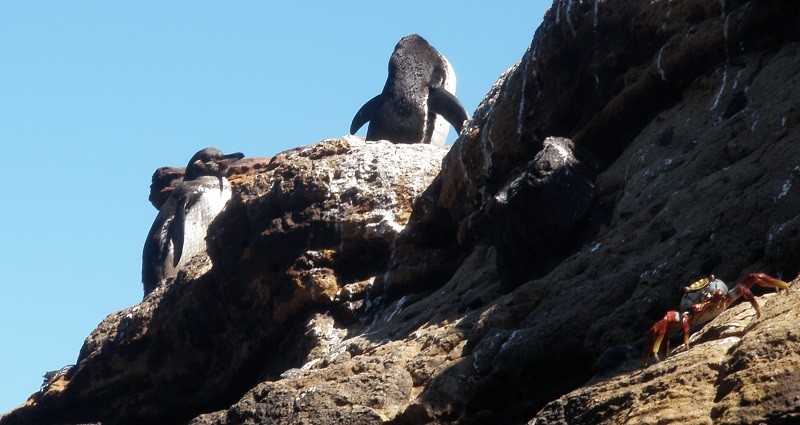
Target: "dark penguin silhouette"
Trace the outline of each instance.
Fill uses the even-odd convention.
[[[225,176],[231,163],[242,158],[243,153],[224,154],[216,148],[205,148],[194,155],[187,164],[183,181],[170,195],[161,207],[146,239],[143,251],[142,278],[145,296],[158,287],[164,280],[176,276],[178,271],[195,255],[206,252],[206,235],[210,224],[232,196],[230,185]]]
[[[463,123],[468,117],[466,111],[454,95],[456,83],[455,73],[448,60],[431,46],[427,41],[418,35],[412,34],[401,39],[397,44],[390,58],[388,69],[388,76],[382,92],[362,106],[353,119],[350,129],[352,135],[369,121],[366,140],[387,140],[397,143],[428,143],[440,146],[445,144],[450,122],[460,133]]]

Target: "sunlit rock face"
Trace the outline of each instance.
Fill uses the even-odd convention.
[[[34,396],[28,406],[16,411],[5,422],[24,417],[24,421],[187,421],[218,400],[234,400],[263,379],[275,378],[310,353],[333,355],[344,349],[331,343],[328,351],[313,347],[328,338],[345,338],[334,331],[320,331],[319,338],[309,338],[318,322],[331,329],[362,321],[384,307],[379,281],[386,272],[394,241],[406,226],[414,204],[438,172],[447,148],[430,145],[399,145],[384,141],[367,142],[355,137],[327,140],[279,154],[270,160],[246,160],[236,165],[230,176],[235,197],[212,224],[207,237],[210,259],[192,261],[176,278],[146,297],[140,305],[109,315],[86,340],[76,365],[60,381],[67,381]]]
[[[783,1],[572,1],[555,2],[522,58],[495,82],[451,149],[337,138],[292,150],[233,173],[234,197],[208,233],[211,265],[190,266],[170,285],[159,289],[137,306],[110,315],[86,340],[75,367],[0,423],[153,422],[210,424],[326,422],[353,423],[597,423],[683,421],[688,423],[789,422],[797,416],[797,291],[769,296],[755,289],[764,314],[757,319],[748,303],[738,304],[695,333],[689,351],[679,349],[662,362],[641,370],[642,335],[668,310],[677,309],[684,285],[710,273],[730,283],[755,270],[791,280],[800,271],[800,126],[796,99],[800,98],[800,3]]]
[[[680,350],[669,359],[643,370],[627,367],[608,374],[601,374],[582,387],[547,404],[530,423],[535,424],[570,423],[696,423],[700,424],[741,423],[790,423],[800,420],[800,405],[796,397],[800,388],[800,341],[795,337],[800,316],[800,293],[795,290],[789,293],[769,294],[759,298],[763,315],[758,319],[750,303],[741,303],[728,310],[691,337],[691,350]],[[781,357],[773,360],[761,358],[762,352]]]

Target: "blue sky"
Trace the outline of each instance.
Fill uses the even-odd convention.
[[[463,2],[459,4],[431,1],[391,2],[106,2],[0,2],[0,138],[7,156],[0,168],[2,205],[0,212],[2,291],[0,308],[0,414],[22,404],[40,385],[43,373],[75,362],[84,339],[107,314],[137,304],[143,295],[140,277],[142,243],[157,212],[147,201],[151,174],[160,165],[184,165],[193,153],[208,145],[264,158],[290,148],[346,134],[355,111],[383,88],[389,55],[401,36],[418,32],[451,61],[458,78],[457,95],[470,115],[501,73],[521,58],[550,3],[545,1]]]

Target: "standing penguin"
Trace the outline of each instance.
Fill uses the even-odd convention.
[[[412,34],[401,39],[397,44],[390,58],[388,69],[388,76],[382,92],[363,105],[353,119],[350,129],[352,135],[367,122],[369,123],[366,140],[387,140],[397,143],[428,143],[439,146],[445,145],[450,123],[460,132],[464,122],[468,117],[464,108],[455,97],[456,77],[453,69],[448,60],[431,46],[427,41],[418,35]]]
[[[145,296],[159,286],[165,279],[176,276],[178,271],[194,256],[201,253],[205,254],[207,249],[205,238],[210,224],[232,196],[230,185],[225,176],[231,163],[244,157],[243,153],[224,154],[216,148],[206,148],[193,155],[186,167],[183,182],[173,191],[161,207],[146,239],[143,251],[142,278]]]

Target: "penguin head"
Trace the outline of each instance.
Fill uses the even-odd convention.
[[[389,67],[389,73],[394,74],[398,73],[413,75],[418,78],[423,76],[428,73],[423,71],[435,65],[438,60],[438,52],[422,37],[416,34],[411,34],[400,39],[396,45],[390,58]]]
[[[425,95],[428,88],[442,86],[446,76],[443,56],[422,37],[416,34],[411,34],[400,39],[396,45],[389,62],[389,75],[387,81],[387,86],[392,82],[396,83],[398,93],[407,95],[415,92]]]
[[[395,47],[395,51],[408,49],[411,50],[428,50],[432,48],[428,42],[422,37],[417,34],[411,34],[401,38],[398,42]]]
[[[208,147],[199,151],[192,156],[187,165],[185,173],[184,180],[191,180],[203,176],[212,176],[223,177],[228,171],[230,164],[245,157],[242,153],[238,152],[225,155],[218,149],[212,147]]]

